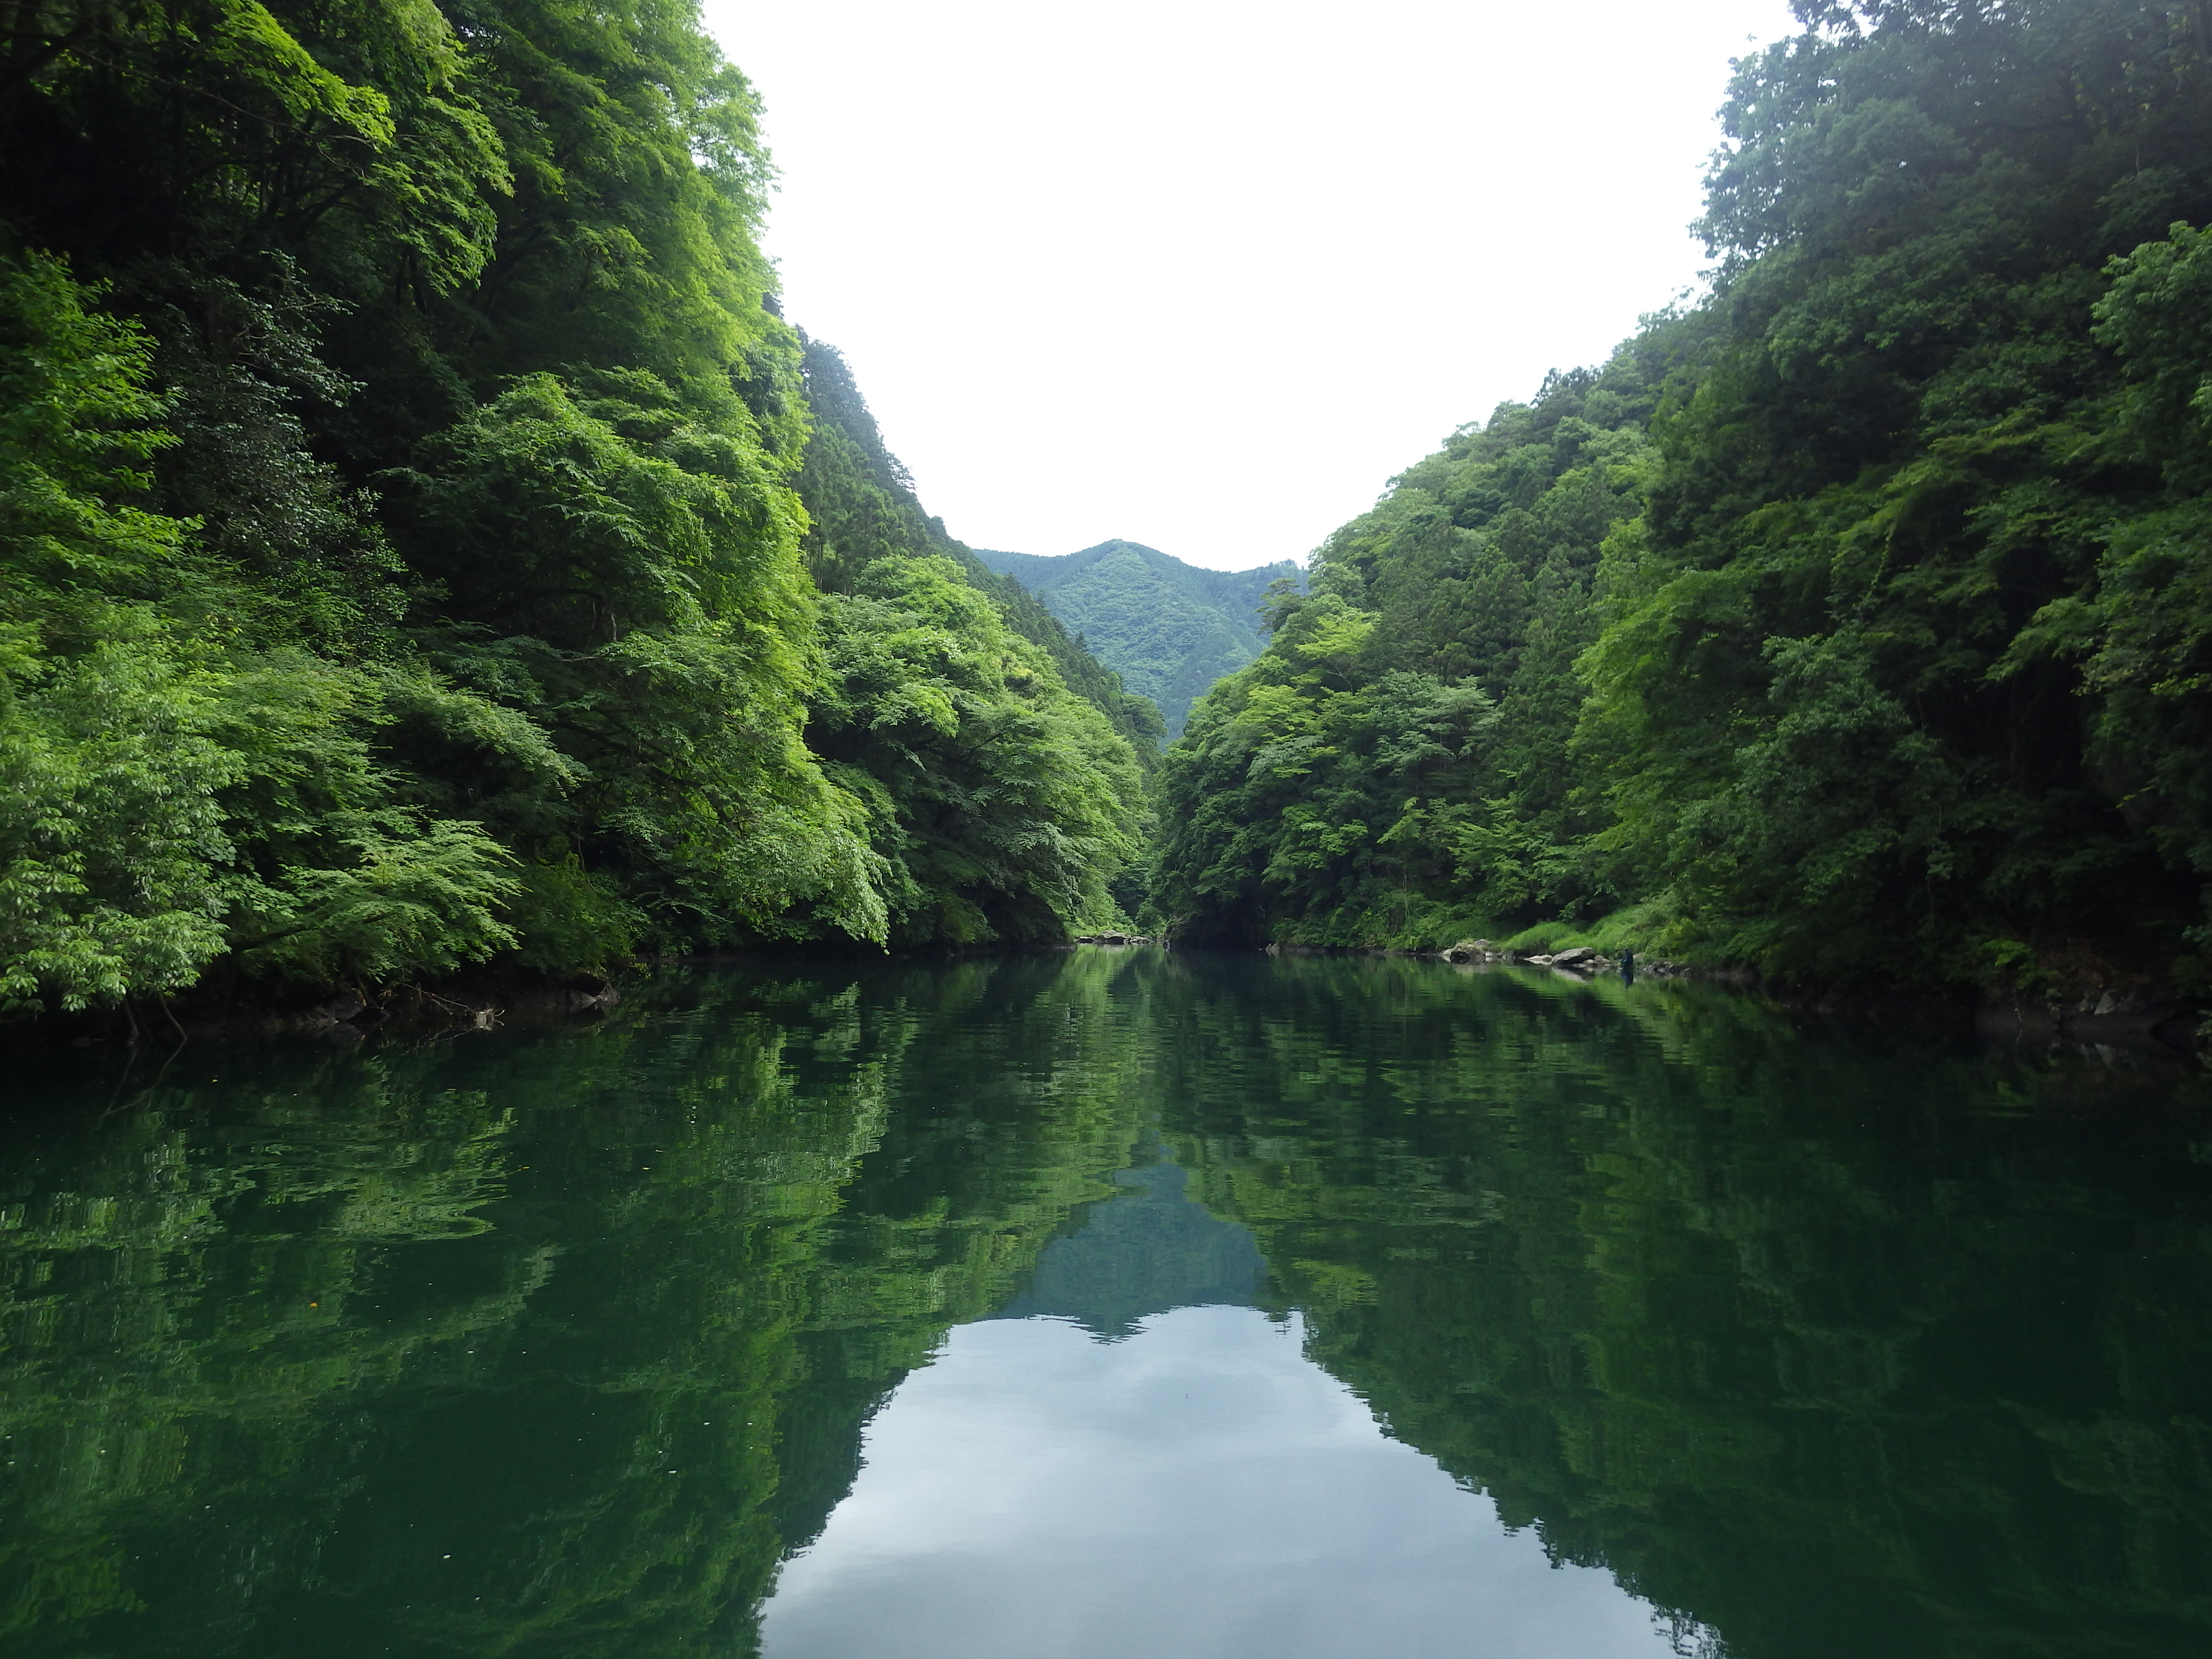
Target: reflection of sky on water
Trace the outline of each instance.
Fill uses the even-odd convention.
[[[814,1547],[787,1565],[763,1618],[767,1659],[1667,1659],[1673,1650],[1644,1605],[1595,1568],[1551,1568],[1533,1534],[1507,1534],[1488,1499],[1462,1491],[1431,1459],[1384,1436],[1361,1401],[1303,1356],[1297,1323],[1277,1326],[1253,1309],[1190,1307],[1147,1318],[1130,1340],[1103,1344],[1061,1319],[984,1322],[953,1330],[936,1363],[907,1379],[866,1431],[865,1468]]]

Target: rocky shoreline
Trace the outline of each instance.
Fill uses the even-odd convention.
[[[2142,975],[2132,981],[2114,973],[2075,975],[2075,981],[2036,991],[1937,988],[1924,990],[1813,986],[1772,979],[1743,969],[1718,969],[1659,957],[1616,957],[1584,945],[1549,952],[1512,950],[1483,939],[1468,939],[1439,950],[1368,947],[1328,947],[1273,944],[1261,947],[1269,954],[1353,954],[1434,960],[1465,968],[1513,967],[1544,969],[1568,981],[1586,983],[1603,975],[1705,983],[1755,994],[1795,1012],[1820,1019],[1896,1029],[1972,1030],[1986,1039],[2025,1048],[2068,1044],[2197,1057],[2212,1065],[2212,1018],[2202,1000],[2182,996]]]
[[[2146,985],[2117,985],[2103,981],[2033,994],[2021,991],[1919,994],[1810,988],[1766,981],[1744,971],[1714,971],[1662,959],[1614,960],[1589,947],[1572,947],[1551,954],[1509,951],[1484,940],[1466,940],[1437,953],[1440,959],[1458,963],[1510,964],[1541,968],[1584,981],[1601,973],[1626,971],[1637,978],[1688,978],[1753,988],[1788,1006],[1827,1016],[1930,1014],[1948,1024],[1966,1017],[1982,1035],[2019,1044],[2074,1042],[2092,1044],[2137,1043],[2148,1039],[2177,1050],[2212,1055],[2212,1020],[2200,1004]]]
[[[1603,976],[1705,984],[1753,994],[1792,1012],[1823,1020],[1895,1029],[1973,1030],[1984,1038],[2020,1047],[2075,1044],[2194,1055],[2212,1065],[2212,1020],[2203,1004],[2148,982],[2115,983],[2110,975],[2039,992],[1816,987],[1777,981],[1743,969],[1720,969],[1642,955],[1614,957],[1585,945],[1548,952],[1514,950],[1483,939],[1468,939],[1439,950],[1270,944],[1261,947],[1268,955],[1352,955],[1432,960],[1464,969],[1517,968],[1540,970],[1585,985]],[[423,986],[328,989],[285,1000],[222,1001],[204,997],[12,1020],[0,1025],[0,1036],[79,1051],[112,1043],[167,1046],[187,1041],[306,1037],[349,1044],[373,1036],[430,1036],[599,1018],[623,1002],[623,992],[611,978],[581,984],[531,977],[488,975]],[[1108,931],[1080,934],[1054,949],[1171,945],[1152,935]],[[664,966],[760,961],[767,953],[744,952],[671,959]]]
[[[82,1051],[116,1044],[167,1048],[191,1042],[304,1037],[349,1045],[374,1036],[441,1035],[598,1018],[620,1003],[623,993],[611,980],[587,986],[514,980],[480,979],[365,989],[347,986],[291,998],[222,1002],[209,999],[138,1000],[111,1008],[22,1017],[0,1026],[0,1036],[36,1046]]]

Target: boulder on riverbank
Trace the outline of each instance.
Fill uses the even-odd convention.
[[[1439,953],[1443,960],[1456,963],[1488,963],[1504,960],[1503,956],[1489,939],[1468,939],[1454,944]]]
[[[2189,1047],[2208,1033],[2197,1028],[2197,1006],[2178,997],[2148,988],[2093,987],[2051,994],[1994,994],[1985,998],[1976,1011],[1975,1023],[1984,1035],[2016,1042],[2039,1042],[2067,1040],[2105,1042],[2154,1036],[2180,1047]]]
[[[1557,952],[1514,956],[1511,959],[1533,966],[1546,968],[1578,976],[1585,976],[1615,967],[1613,961],[1591,947],[1571,946]]]

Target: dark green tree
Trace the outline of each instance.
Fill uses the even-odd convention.
[[[1324,549],[1312,586],[1375,623],[1336,694],[1363,696],[1399,671],[1476,685],[1498,709],[1471,772],[1387,807],[1383,775],[1323,718],[1311,767],[1254,766],[1234,739],[1260,687],[1293,680],[1304,641],[1292,613],[1261,663],[1218,688],[1166,767],[1170,819],[1212,815],[1206,833],[1164,837],[1153,885],[1163,910],[1197,931],[1345,943],[1433,943],[1456,931],[1569,932],[1808,979],[2033,988],[2207,982],[2203,539],[2202,225],[2212,217],[2212,45],[2194,8],[2054,0],[1989,4],[1802,5],[1800,32],[1739,64],[1701,228],[1718,263],[1711,295],[1687,313],[1656,317],[1600,371],[1554,378],[1534,404],[1460,434]]]
[[[810,410],[800,337],[781,319],[757,238],[770,173],[751,91],[680,0],[616,8],[467,0],[38,2],[8,8],[0,58],[0,603],[9,801],[0,811],[0,999],[13,1007],[415,979],[489,960],[556,974],[601,970],[638,950],[804,939],[880,945],[894,919],[969,902],[915,886],[884,789],[850,754],[826,771],[805,732],[833,686],[799,478],[817,425],[829,452],[815,481],[846,465],[842,409]],[[1131,859],[1130,745],[1083,722],[1065,763],[1110,773],[1047,857],[996,866],[1013,938],[1063,931]],[[1149,739],[1140,709],[1032,601],[975,567],[977,580],[1030,609],[1052,659],[1016,675],[1054,708],[1070,676],[1122,732]],[[975,835],[1008,847],[1036,827],[1038,755],[1009,751],[1005,787],[971,767]],[[950,617],[960,654],[999,651],[1003,611],[988,605]]]

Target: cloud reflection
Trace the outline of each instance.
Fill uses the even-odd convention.
[[[1104,1345],[1060,1319],[988,1322],[954,1329],[935,1364],[908,1379],[867,1431],[865,1468],[814,1547],[787,1564],[763,1617],[768,1659],[1663,1659],[1674,1650],[1643,1604],[1598,1569],[1551,1566],[1533,1534],[1508,1534],[1488,1499],[1463,1491],[1428,1457],[1385,1437],[1361,1400],[1303,1356],[1298,1323],[1276,1324],[1252,1309],[1205,1306],[1151,1317],[1131,1340]]]

